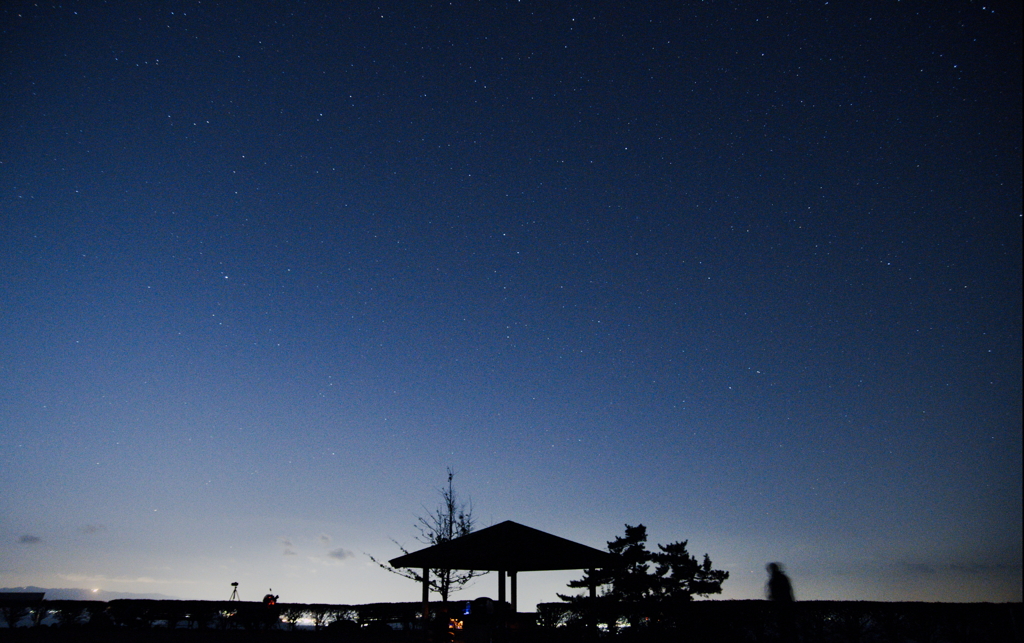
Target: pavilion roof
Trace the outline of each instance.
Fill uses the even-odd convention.
[[[533,571],[601,568],[613,565],[617,557],[612,554],[510,521],[505,521],[458,538],[392,559],[388,562],[394,567],[456,569],[487,571]]]

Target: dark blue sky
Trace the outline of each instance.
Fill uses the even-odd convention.
[[[364,554],[387,558],[415,545],[414,517],[435,502],[448,465],[483,525],[510,519],[596,546],[643,522],[656,543],[685,539],[731,573],[725,597],[760,597],[768,560],[787,563],[800,599],[1021,600],[1021,35],[1019,3],[931,2],[413,3],[356,2],[5,3],[0,12],[0,410],[2,507],[0,585],[70,586],[224,599],[236,580],[256,599],[269,586],[290,602],[416,600],[419,588],[372,566]],[[554,598],[573,574],[542,574],[521,579],[522,604]],[[486,578],[466,595],[495,594]]]

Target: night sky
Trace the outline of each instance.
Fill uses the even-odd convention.
[[[270,588],[286,602],[416,601],[419,587],[371,563],[417,548],[415,517],[436,505],[448,465],[482,527],[509,519],[597,547],[643,522],[654,544],[689,539],[691,552],[730,572],[723,598],[761,598],[769,560],[786,564],[799,599],[1021,601],[1022,477],[1022,326],[1021,19],[1019,2],[492,2],[3,2],[0,23],[0,586],[74,587],[226,600],[236,580],[243,600],[257,600]],[[575,571],[520,576],[520,608],[555,599]],[[496,596],[493,574],[456,597]]]

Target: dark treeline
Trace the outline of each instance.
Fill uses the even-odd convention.
[[[41,627],[45,628],[84,630],[144,629],[149,630],[261,630],[338,629],[355,627],[361,629],[380,623],[391,629],[409,629],[417,618],[422,603],[387,603],[352,605],[280,603],[269,605],[259,602],[229,601],[117,599],[109,601],[71,600],[45,600],[41,603],[13,603],[0,606],[0,629],[5,625],[9,629],[15,625],[20,629]]]
[[[794,640],[809,643],[899,643],[929,641],[946,641],[951,643],[1019,641],[1022,610],[1022,603],[910,603],[843,601],[810,601],[793,603],[783,610],[771,602],[760,600],[725,600],[721,601],[698,601],[677,605],[675,613],[665,614],[660,622],[647,621],[639,627],[618,632],[621,639],[657,642],[770,642]],[[587,616],[566,609],[566,603],[545,603],[538,606],[538,621],[548,628],[561,626],[580,627]],[[790,635],[785,637],[785,618],[790,620]]]
[[[0,641],[108,641],[112,643],[143,641],[352,641],[448,641],[460,643],[493,640],[544,642],[615,640],[660,643],[709,641],[754,643],[784,641],[778,609],[768,601],[697,601],[681,605],[677,612],[614,631],[591,627],[595,616],[580,612],[578,606],[562,603],[540,604],[536,614],[520,614],[508,620],[509,626],[497,639],[493,620],[485,638],[473,630],[473,622],[467,618],[463,630],[445,632],[446,616],[442,604],[434,605],[435,621],[426,637],[418,622],[420,603],[388,603],[364,605],[294,604],[265,605],[251,602],[142,600],[46,601],[33,612],[5,612],[5,617],[19,617],[17,629],[0,627]],[[938,641],[957,643],[1020,641],[1022,603],[997,604],[897,603],[810,601],[793,604],[789,614],[797,640],[824,643]],[[463,602],[451,602],[447,613],[460,620]]]

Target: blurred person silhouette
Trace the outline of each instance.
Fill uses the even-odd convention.
[[[766,589],[767,598],[772,601],[779,603],[791,603],[795,601],[793,593],[792,585],[790,580],[783,570],[781,564],[776,562],[771,562],[766,567],[769,577]]]
[[[766,586],[767,599],[776,605],[775,613],[778,632],[778,640],[784,642],[794,642],[798,640],[796,634],[796,622],[793,603],[795,602],[791,581],[782,568],[782,564],[775,562],[771,562],[766,567],[769,576]]]

